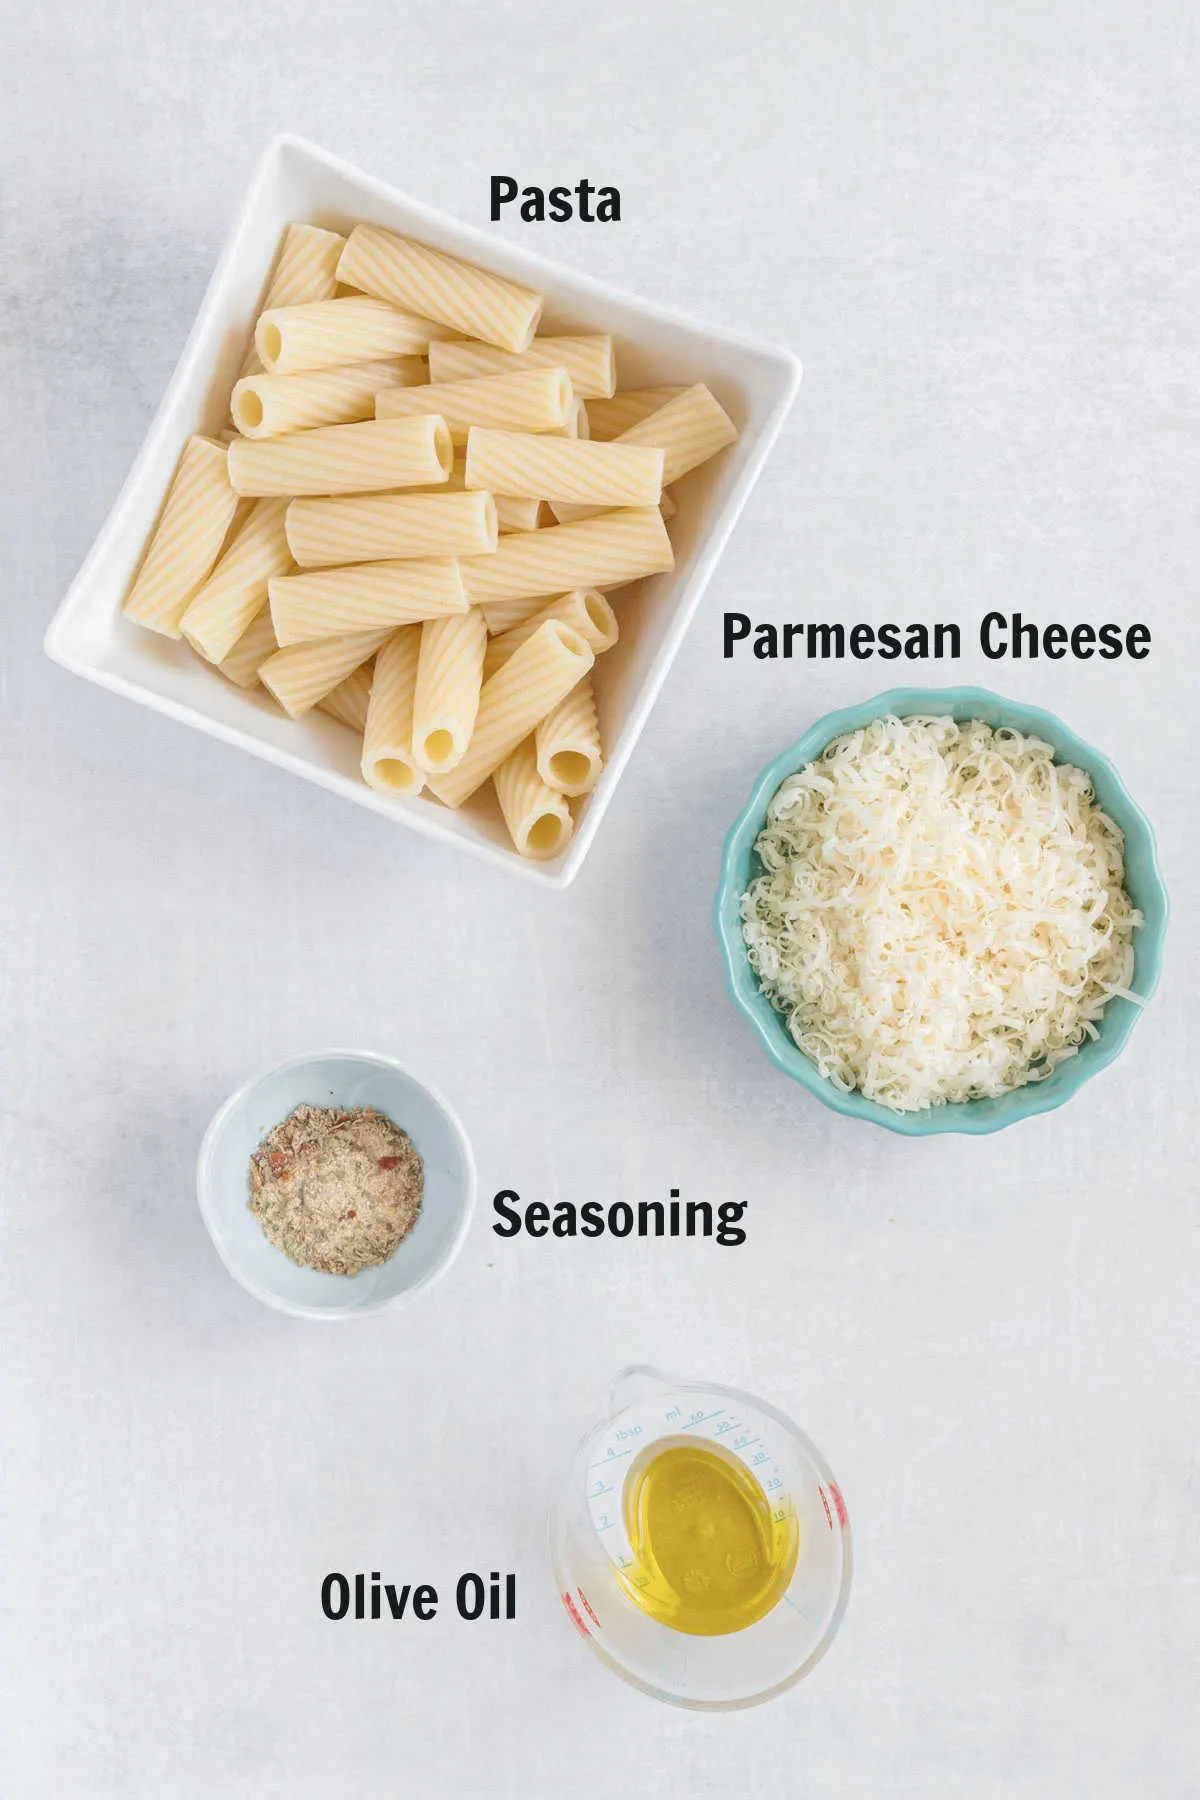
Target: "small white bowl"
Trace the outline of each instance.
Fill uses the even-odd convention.
[[[796,394],[801,366],[791,353],[706,327],[442,216],[302,139],[282,135],[272,140],[256,172],[154,422],[112,512],[46,634],[45,651],[58,663],[91,681],[283,767],[403,826],[491,861],[545,887],[564,888],[578,871],[720,555]],[[376,792],[362,781],[355,735],[318,710],[292,722],[258,689],[246,691],[220,679],[183,645],[138,627],[121,616],[121,604],[188,434],[219,431],[283,228],[302,219],[343,231],[359,221],[384,225],[535,287],[547,296],[542,330],[609,331],[616,338],[622,387],[709,382],[740,428],[738,443],[676,484],[678,511],[672,522],[676,568],[638,585],[620,642],[606,657],[596,695],[606,747],[605,769],[596,788],[580,809],[577,830],[564,853],[546,864],[517,856],[494,804],[454,812],[427,798],[401,799]]]
[[[213,1243],[230,1273],[252,1296],[293,1317],[324,1320],[357,1317],[399,1307],[440,1277],[452,1263],[465,1238],[475,1203],[476,1177],[471,1147],[459,1119],[443,1098],[389,1057],[362,1052],[334,1050],[296,1056],[255,1076],[224,1103],[207,1128],[198,1159],[197,1186],[200,1209]],[[415,1225],[388,1262],[348,1278],[300,1268],[270,1243],[249,1207],[248,1161],[267,1133],[301,1103],[342,1108],[375,1107],[408,1133],[423,1160],[424,1186],[421,1210]]]

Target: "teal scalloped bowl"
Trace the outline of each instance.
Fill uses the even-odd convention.
[[[745,951],[738,900],[761,868],[755,847],[770,800],[784,779],[816,758],[830,741],[883,715],[943,714],[1034,734],[1053,745],[1058,760],[1083,768],[1091,775],[1098,802],[1125,833],[1126,887],[1146,921],[1135,935],[1133,990],[1149,1000],[1160,979],[1169,903],[1158,863],[1154,831],[1110,761],[1049,712],[975,688],[922,689],[900,688],[824,716],[763,770],[725,841],[715,917],[730,993],[775,1065],[835,1111],[913,1138],[947,1132],[986,1134],[1061,1105],[1121,1053],[1142,1008],[1118,997],[1107,1004],[1097,1037],[1045,1079],[993,1099],[946,1105],[917,1113],[897,1114],[857,1093],[838,1090],[793,1043],[783,1019],[762,992]]]

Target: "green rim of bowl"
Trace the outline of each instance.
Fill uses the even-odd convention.
[[[763,993],[749,962],[742,934],[738,902],[761,866],[755,847],[771,799],[785,778],[814,760],[831,741],[884,715],[946,714],[958,720],[980,719],[995,728],[1004,724],[1051,743],[1057,760],[1083,768],[1091,777],[1098,802],[1125,834],[1126,889],[1146,920],[1134,937],[1135,961],[1132,988],[1148,1001],[1160,979],[1169,907],[1153,829],[1110,760],[1048,711],[1009,700],[979,687],[937,689],[898,688],[823,716],[795,743],[767,764],[725,840],[714,917],[730,994],[774,1064],[833,1110],[912,1138],[947,1132],[985,1134],[1060,1106],[1121,1053],[1142,1008],[1117,996],[1107,1003],[1098,1036],[1044,1080],[992,1099],[950,1104],[911,1114],[895,1113],[855,1092],[844,1093],[818,1071],[791,1039],[783,1019]]]

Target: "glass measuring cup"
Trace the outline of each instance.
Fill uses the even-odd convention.
[[[841,1493],[819,1451],[789,1418],[763,1401],[727,1386],[683,1381],[640,1364],[621,1371],[613,1385],[608,1415],[584,1436],[552,1501],[549,1525],[551,1557],[559,1595],[573,1623],[595,1653],[622,1678],[659,1700],[696,1709],[728,1710],[763,1702],[793,1685],[812,1669],[831,1644],[847,1604],[852,1564],[850,1529]],[[794,1525],[800,1542],[794,1569],[776,1604],[744,1630],[706,1638],[675,1630],[652,1618],[629,1594],[635,1555],[627,1533],[621,1494],[627,1469],[655,1443],[708,1443],[743,1462],[766,1493],[776,1519]]]

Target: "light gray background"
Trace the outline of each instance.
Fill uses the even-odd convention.
[[[1197,1793],[1195,1601],[1196,936],[1197,268],[1200,35],[1192,4],[617,4],[139,4],[7,3],[3,28],[3,838],[0,844],[3,1418],[0,1788],[8,1800],[561,1796],[1182,1796]],[[807,381],[575,889],[546,897],[63,674],[40,657],[42,629],[102,521],[167,379],[256,155],[275,128],[296,128],[467,221],[485,223],[488,175],[620,185],[620,227],[501,224],[498,235],[803,354]],[[717,628],[726,605],[775,618],[976,620],[992,604],[1045,620],[1149,621],[1156,645],[1142,665],[956,665],[927,671],[1048,703],[1113,755],[1157,823],[1175,910],[1166,983],[1120,1063],[1062,1111],[989,1139],[913,1143],[834,1117],[770,1070],[724,996],[708,918],[720,837],[762,763],[824,710],[888,686],[888,666],[722,663]],[[712,1719],[667,1711],[613,1680],[580,1645],[554,1597],[543,1552],[546,1491],[619,1364],[640,1358],[757,1389],[799,1417],[840,1474],[857,1534],[858,1582],[840,1641],[808,1685],[759,1712]],[[190,1184],[200,1131],[226,1092],[263,1061],[335,1040],[393,1051],[448,1090],[475,1137],[485,1205],[454,1273],[408,1314],[330,1330],[278,1319],[233,1286],[205,1238]],[[486,1202],[505,1183],[533,1198],[749,1197],[748,1246],[497,1241]],[[319,1616],[319,1579],[331,1567],[451,1585],[463,1568],[517,1569],[517,1624],[331,1625]]]

